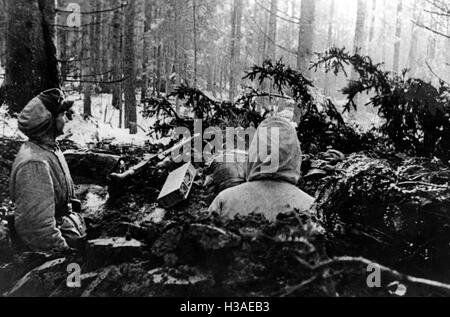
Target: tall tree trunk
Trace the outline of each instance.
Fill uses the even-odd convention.
[[[213,49],[213,53],[211,59],[212,66],[208,76],[210,79],[211,91],[214,98],[218,97],[217,96],[217,90],[216,92],[217,86],[217,78],[219,59],[219,50],[217,46]]]
[[[174,20],[175,18],[174,25],[175,30],[174,41],[174,64],[175,84],[176,88],[181,85],[181,61],[182,51],[181,53],[182,45],[182,35],[181,37],[182,30],[180,18],[182,14],[182,8],[179,1],[174,1]],[[180,101],[178,97],[176,97],[175,104],[176,111],[179,115],[180,111]]]
[[[264,10],[260,10],[260,9],[256,2],[255,3],[255,10],[259,13],[257,23],[263,27],[258,31],[258,53],[259,51],[257,64],[260,66],[267,57],[267,33],[269,16],[268,12]],[[265,2],[263,2],[263,5],[265,5]]]
[[[97,13],[94,14],[94,23],[90,39],[91,39],[91,47],[93,54],[92,67],[93,77],[95,81],[101,81],[101,65],[102,61],[101,42],[103,41],[102,24],[103,23],[102,18],[102,13],[100,12],[102,8],[101,0],[96,0],[93,8]],[[98,84],[93,85],[97,88]]]
[[[301,5],[301,14],[299,30],[299,34],[297,56],[297,69],[301,72],[306,76],[310,75],[309,67],[309,63],[312,57],[314,40],[314,33],[315,11],[316,11],[315,4],[316,0],[302,0]],[[294,109],[294,122],[298,122],[301,120],[302,110],[303,104],[297,104]]]
[[[428,44],[426,58],[427,63],[433,68],[434,68],[434,63],[436,62],[437,52],[438,41],[437,38],[438,36],[432,32],[428,32]],[[435,16],[431,16],[430,28],[435,30],[439,28],[439,22],[437,18]],[[432,77],[431,72],[426,72],[424,76],[425,81],[426,80],[434,80],[437,78]]]
[[[142,89],[144,78],[144,57],[145,35],[145,31],[146,9],[146,0],[135,0],[136,4],[136,10],[135,33],[136,59],[136,74],[138,79],[139,77],[138,85],[141,89],[141,96],[142,94]]]
[[[418,45],[419,34],[421,30],[419,26],[414,23],[411,23],[411,33],[410,48],[408,56],[407,67],[413,71],[414,74],[417,63],[416,57],[417,53]],[[422,9],[418,8],[418,4],[419,0],[415,0],[413,7],[413,21],[420,25],[422,18]]]
[[[355,31],[353,49],[354,54],[358,53],[363,55],[366,53],[365,40],[365,36],[366,32],[365,31],[366,19],[367,13],[366,0],[358,0],[357,7],[357,17]],[[355,70],[353,69],[351,73],[351,80],[357,80],[359,76]],[[356,116],[355,111],[351,110],[349,114],[349,119],[352,121],[356,120]],[[357,104],[361,103],[361,96],[357,96]]]
[[[160,40],[158,40],[157,53],[157,68],[156,72],[157,78],[157,95],[160,96],[162,89],[162,44]]]
[[[398,1],[397,6],[397,12],[396,17],[397,15],[396,30],[395,36],[394,53],[394,60],[393,67],[394,71],[398,73],[400,70],[400,54],[402,30],[402,22],[403,4],[403,0],[396,0]]]
[[[122,77],[122,59],[123,25],[123,8],[114,12],[113,16],[112,29],[112,77],[113,81],[119,81]],[[112,105],[115,108],[121,110],[118,112],[122,113],[122,82],[117,82],[113,84],[113,88]],[[122,1],[120,0],[114,0],[114,6],[119,7]],[[119,122],[119,128],[123,127],[122,126],[122,116],[120,115]]]
[[[220,97],[222,100],[223,96],[223,77],[224,70],[223,72],[224,66],[224,62],[225,58],[222,56],[220,61],[220,65],[219,81],[219,91]]]
[[[447,41],[447,46],[446,63],[445,68],[447,71],[447,82],[449,82],[450,80],[450,38],[448,38]],[[447,19],[447,34],[450,35],[450,19]]]
[[[277,31],[277,15],[278,5],[277,0],[271,0],[270,10],[269,27],[269,33],[268,35],[270,39],[268,43],[268,57],[273,60],[275,60],[276,56]]]
[[[152,22],[152,16],[153,4],[145,1],[145,13],[144,34],[144,38],[143,53],[142,51],[143,57],[142,75],[141,90],[141,99],[145,99],[147,95],[147,91],[149,83],[149,67],[151,48],[151,38],[150,30],[151,30],[150,26]]]
[[[291,0],[291,18],[295,19],[296,17],[296,0]]]
[[[111,80],[112,70],[111,55],[112,57],[112,27],[111,29],[112,21],[114,16],[114,12],[112,13],[102,13],[102,26],[101,24],[103,37],[102,38],[100,50],[102,52],[101,57],[101,80],[105,82]],[[111,7],[115,3],[110,1],[101,0],[101,5],[102,11],[106,10]],[[106,84],[102,83],[102,90],[108,90],[110,93],[110,86]],[[116,8],[116,6],[113,7]]]
[[[6,33],[6,7],[5,0],[0,0],[0,34],[7,34]],[[3,68],[5,64],[5,55],[6,41],[6,37],[3,35],[4,36],[0,36],[0,64]]]
[[[198,41],[197,34],[197,5],[196,0],[192,0],[193,4],[193,27],[194,53],[194,78],[193,80],[194,84],[194,88],[197,88],[197,77],[198,55],[197,57],[198,52],[197,39]]]
[[[229,98],[230,102],[233,102],[236,95],[237,85],[236,79],[238,70],[239,71],[241,47],[241,40],[242,36],[241,29],[243,10],[243,4],[242,0],[234,0],[234,4],[232,14],[232,29],[230,43],[230,78],[229,83],[230,87],[229,94]]]
[[[327,39],[327,47],[329,48],[333,46],[334,45],[333,40],[334,40],[333,35],[334,24],[335,8],[335,2],[336,1],[332,0],[330,5],[329,18],[328,32]],[[330,74],[325,74],[325,81],[324,90],[326,95],[330,95]]]
[[[89,14],[82,14],[82,52],[81,56],[82,62],[82,69],[81,73],[82,89],[84,98],[83,105],[83,112],[85,117],[92,115],[92,111],[91,106],[92,105],[91,98],[92,90],[93,86],[91,82],[93,80],[92,73],[92,63],[94,60],[92,45],[93,42],[91,38],[92,34],[92,20],[93,20]],[[82,12],[89,12],[91,8],[90,2],[85,2],[82,8]]]
[[[316,0],[302,0],[301,5],[301,13],[299,33],[299,39],[297,57],[297,67],[304,75],[309,76],[310,74],[309,67],[309,63],[312,57],[313,51],[315,12]]]
[[[278,5],[277,0],[271,0],[270,5],[270,12],[269,21],[268,28],[269,26],[268,35],[269,39],[268,42],[267,57],[273,61],[275,61],[276,57],[277,30],[277,15]],[[262,89],[265,91],[268,85],[269,96],[272,92],[272,80],[268,80],[268,81],[263,83]],[[272,99],[270,95],[269,98],[263,98],[267,100],[262,102],[265,109],[266,107],[266,103],[270,104]]]
[[[353,49],[353,53],[365,54],[366,50],[364,43],[365,39],[366,11],[367,11],[366,4],[366,0],[358,0],[357,11],[357,18],[355,30]],[[353,70],[351,79],[353,80],[357,78],[357,74]]]
[[[382,30],[380,34],[379,40],[382,44],[381,45],[382,53],[381,51],[382,60],[386,65],[387,57],[386,53],[387,49],[387,38],[388,20],[388,16],[387,14],[388,10],[387,0],[383,0],[383,17]]]
[[[372,0],[372,5],[371,20],[369,30],[369,31],[368,52],[371,57],[373,57],[374,48],[376,48],[376,46],[374,42],[375,36],[375,29],[377,13],[377,0]]]
[[[4,99],[9,106],[11,112],[20,112],[23,108],[34,96],[47,89],[59,87],[59,78],[56,54],[56,49],[53,42],[54,37],[55,11],[55,0],[15,0],[6,2],[6,75],[0,99]]]
[[[136,82],[135,50],[134,35],[135,29],[136,5],[136,1],[130,1],[125,11],[125,25],[124,48],[124,71],[126,79],[124,83],[125,101],[125,128],[130,129],[130,134],[137,134],[137,122],[136,99]]]
[[[67,43],[67,39],[68,31],[65,27],[68,16],[65,14],[58,14],[56,21],[57,28],[56,29],[57,55],[60,67],[60,71],[61,79],[63,80],[67,79],[68,71],[68,64]],[[57,9],[65,9],[67,6],[67,0],[57,0]]]

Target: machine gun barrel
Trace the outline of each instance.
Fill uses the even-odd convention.
[[[187,144],[192,142],[195,138],[199,136],[199,134],[197,134],[192,137],[188,139],[182,141],[171,148],[159,154],[154,154],[149,157],[138,164],[132,167],[126,171],[122,173],[113,173],[109,175],[109,180],[113,182],[120,182],[130,178],[134,176],[143,170],[146,166],[150,165],[154,165],[162,161],[168,157],[172,152],[177,150],[181,148]]]

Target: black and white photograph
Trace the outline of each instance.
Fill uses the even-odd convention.
[[[371,298],[450,297],[450,0],[0,0],[0,298],[56,297],[151,298],[179,299],[165,306],[175,312],[194,312],[206,315],[241,312],[276,313],[288,299],[301,303],[300,298]]]

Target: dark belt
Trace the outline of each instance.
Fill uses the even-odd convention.
[[[12,245],[16,249],[22,251],[28,251],[29,249],[23,242],[20,237],[17,233],[15,227],[15,218],[13,214],[9,215],[6,215],[5,219],[7,222]],[[82,201],[73,199],[73,201],[72,199],[68,205],[68,210],[66,210],[64,215],[57,215],[60,216],[56,218],[58,218],[62,217],[68,214],[71,212],[77,213],[81,213],[81,202]]]

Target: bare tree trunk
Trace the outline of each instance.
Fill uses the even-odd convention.
[[[141,97],[142,95],[142,90],[144,79],[144,60],[145,32],[146,10],[146,0],[135,0],[136,4],[136,10],[135,33],[136,59],[136,74],[139,79],[137,85],[141,90]]]
[[[84,116],[92,116],[91,101],[91,95],[93,86],[91,82],[93,79],[92,74],[92,70],[91,66],[94,59],[92,47],[91,33],[92,29],[92,17],[88,14],[82,14],[82,48],[81,57],[82,61],[81,80],[82,89],[84,98],[83,101],[83,110]],[[87,1],[83,7],[82,11],[87,12],[91,11],[91,5]]]
[[[398,73],[400,70],[400,50],[401,46],[402,26],[402,20],[403,4],[403,0],[396,0],[398,1],[397,10],[396,35],[395,33],[394,55],[394,62],[393,67],[394,71]]]
[[[379,39],[379,42],[381,42],[382,50],[381,54],[382,56],[382,60],[385,64],[386,63],[387,57],[386,53],[387,49],[387,43],[386,45],[387,39],[386,35],[387,31],[388,24],[387,9],[387,0],[383,0],[383,10],[384,12],[383,17],[383,21],[381,35]]]
[[[357,7],[357,17],[355,30],[353,50],[354,53],[365,54],[366,50],[365,45],[365,36],[366,32],[365,31],[366,19],[367,13],[366,0],[358,0]],[[356,116],[355,111],[351,110],[350,109],[349,118],[352,121],[356,120]],[[353,69],[351,73],[351,80],[357,80],[358,76],[357,72]],[[358,103],[362,102],[361,101],[360,96],[357,96]]]
[[[162,45],[160,41],[158,41],[157,54],[157,68],[156,72],[157,78],[157,94],[159,97],[162,89],[162,70],[161,72],[162,64]]]
[[[448,38],[447,41],[447,49],[446,60],[446,64],[445,68],[447,71],[448,76],[447,77],[447,81],[450,81],[450,38]],[[447,19],[447,34],[449,34],[450,36],[450,19]]]
[[[366,0],[358,0],[357,15],[357,19],[356,23],[354,40],[353,51],[355,53],[364,54],[366,50],[364,45],[365,39],[365,33],[366,10],[367,12],[366,5]],[[356,79],[357,75],[353,70],[351,79]]]
[[[259,14],[259,19],[258,23],[262,25],[262,30],[258,30],[258,53],[259,51],[258,58],[258,62],[257,60],[258,65],[261,65],[263,61],[267,58],[267,39],[266,34],[267,36],[268,20],[268,12],[264,11],[261,11],[256,3],[255,4],[255,10],[260,13]]]
[[[421,30],[421,28],[414,23],[411,23],[411,33],[410,48],[409,52],[408,57],[407,67],[413,70],[413,73],[417,64],[416,55],[417,54],[418,42],[419,34]],[[413,21],[419,24],[421,23],[422,17],[422,10],[418,8],[418,4],[419,0],[415,0],[414,2],[413,11]]]
[[[113,81],[117,81],[121,79],[123,74],[122,69],[122,64],[123,56],[122,58],[123,42],[123,9],[114,12],[113,16],[112,27],[112,77]],[[114,108],[119,109],[119,128],[122,128],[122,82],[118,82],[113,84],[113,88],[112,105]],[[114,3],[115,7],[119,7],[121,3],[121,0],[115,0]]]
[[[426,60],[429,65],[434,68],[434,63],[436,62],[437,52],[438,41],[437,38],[438,36],[432,32],[429,32],[428,41],[428,45],[427,49]],[[439,26],[439,22],[435,16],[431,16],[430,28],[436,30]],[[431,80],[436,78],[433,78],[430,72],[426,72],[424,76],[425,80]]]
[[[296,0],[291,0],[291,18],[295,19],[296,17]]]
[[[212,65],[211,70],[209,73],[209,75],[211,83],[211,91],[214,98],[218,97],[217,96],[217,90],[216,92],[217,84],[216,86],[217,81],[217,77],[219,60],[219,52],[218,47],[215,47],[214,50],[212,58]]]
[[[332,47],[334,45],[333,40],[334,19],[335,11],[335,2],[331,1],[330,9],[329,14],[328,36],[327,40],[327,44],[328,48]],[[325,81],[324,90],[326,95],[330,95],[330,74],[325,74]]]
[[[222,55],[220,62],[220,70],[219,77],[219,91],[220,97],[222,100],[223,96],[223,75],[224,61],[225,59]]]
[[[197,88],[197,67],[198,58],[197,54],[198,54],[197,48],[198,50],[197,43],[197,7],[196,0],[192,0],[193,4],[193,21],[194,41],[194,78],[193,80],[194,84],[194,88]]]
[[[143,58],[142,74],[141,93],[141,99],[145,99],[147,95],[147,91],[149,83],[149,65],[151,48],[150,33],[150,26],[152,22],[152,16],[153,4],[145,1],[145,16],[144,33]]]
[[[134,25],[136,14],[136,5],[135,1],[130,1],[125,11],[125,25],[124,48],[124,66],[125,80],[124,84],[125,100],[125,128],[129,129],[131,134],[137,134],[137,123],[136,100],[136,87],[135,78],[136,76],[134,35],[135,29],[135,23]]]
[[[377,0],[372,0],[372,6],[371,19],[369,31],[368,51],[370,56],[374,55],[373,54],[374,49],[376,46],[374,42],[375,36],[375,28],[377,13]]]
[[[165,68],[165,86],[166,96],[170,95],[173,91],[173,87],[171,79],[171,75],[173,72],[174,65],[173,64],[171,54],[171,46],[167,45],[164,52]]]
[[[314,32],[315,12],[315,8],[316,0],[302,0],[301,7],[301,13],[299,33],[298,53],[297,60],[297,67],[304,75],[309,76],[310,74],[309,67],[309,63],[312,57],[313,51]]]
[[[56,51],[53,41],[54,37],[55,11],[55,0],[15,0],[6,2],[6,77],[2,89],[0,105],[4,99],[9,106],[11,112],[20,112],[23,108],[34,96],[47,89],[59,87],[59,77],[57,64]],[[24,25],[27,29],[24,33]]]
[[[0,34],[6,34],[6,7],[5,0],[0,0]],[[0,65],[3,66],[5,65],[5,55],[6,41],[6,37],[1,35],[0,40]]]
[[[277,17],[276,13],[278,9],[278,5],[277,0],[271,0],[270,12],[269,25],[269,33],[268,35],[270,39],[268,43],[268,55],[270,59],[275,60],[276,56],[277,31]]]
[[[56,19],[56,23],[57,27],[56,29],[57,55],[60,67],[60,71],[61,79],[66,80],[68,73],[68,65],[67,42],[67,38],[68,32],[66,28],[64,27],[66,22],[67,16],[62,14],[58,14]],[[57,0],[57,9],[67,8],[67,4],[66,0]]]
[[[302,0],[301,7],[301,16],[300,20],[298,45],[297,56],[297,66],[298,70],[306,76],[310,76],[309,63],[312,57],[313,52],[314,36],[315,9],[315,0]],[[301,120],[302,110],[302,104],[297,104],[294,109],[294,122],[298,122]]]
[[[112,30],[111,26],[113,22],[114,12],[112,13],[103,13],[101,18],[102,22],[102,29],[103,39],[101,42],[101,46],[100,51],[102,52],[101,61],[101,77],[102,81],[109,81],[112,76],[112,65],[111,61],[112,53]],[[108,9],[115,2],[100,0],[102,10]],[[102,83],[102,90],[110,90],[107,84]],[[114,6],[114,8],[120,7],[120,3],[118,6]]]
[[[229,83],[230,87],[229,94],[229,98],[230,102],[233,102],[236,94],[237,86],[236,78],[240,63],[241,43],[242,36],[241,29],[242,20],[243,6],[242,0],[234,0],[234,3],[232,15],[232,30],[230,42],[230,78]]]
[[[103,41],[102,26],[102,13],[100,13],[102,8],[100,0],[96,0],[94,10],[97,12],[94,16],[94,24],[92,27],[92,33],[90,38],[91,40],[91,47],[93,54],[92,67],[93,77],[95,81],[101,81],[101,65],[102,61],[101,42]],[[97,88],[99,84],[97,82],[94,86]]]
[[[174,6],[174,20],[175,18],[174,25],[175,29],[174,44],[174,62],[175,84],[177,87],[181,85],[181,60],[182,52],[181,54],[182,43],[182,39],[181,35],[182,31],[180,19],[182,8],[179,1],[175,1]],[[178,97],[176,97],[175,104],[176,111],[179,115],[180,111],[180,101]]]

